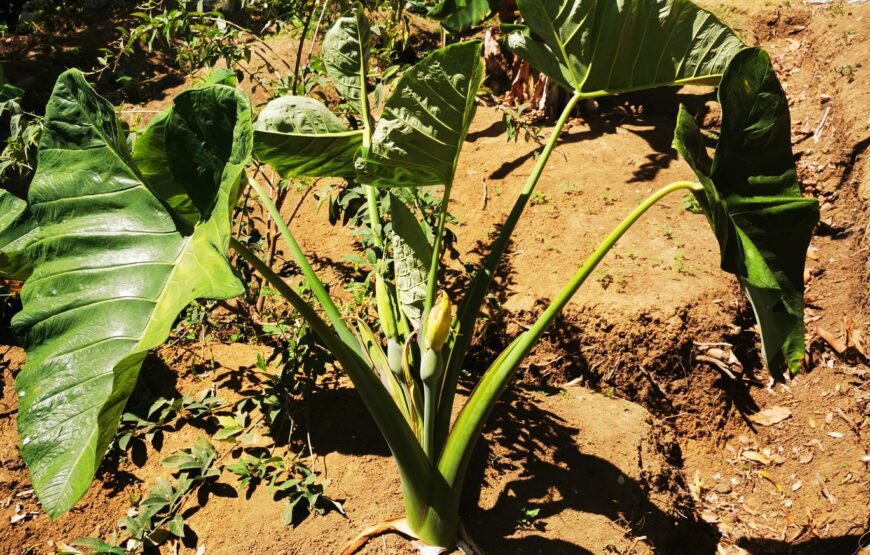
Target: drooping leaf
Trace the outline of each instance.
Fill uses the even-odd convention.
[[[723,270],[735,274],[746,291],[761,329],[763,353],[769,369],[777,372],[785,365],[796,373],[804,356],[803,279],[806,252],[819,215],[818,201],[801,196],[790,139],[790,119],[787,100],[766,53],[758,49],[748,49],[736,55],[724,74],[719,92],[723,123],[714,158],[709,159],[702,135],[694,119],[681,107],[673,144],[694,170],[704,187],[704,192],[696,195],[720,243]]]
[[[517,4],[528,26],[528,31],[515,31],[508,36],[507,46],[537,69],[551,77],[567,89],[592,95],[622,92],[668,85],[695,84],[717,84],[729,60],[745,46],[736,35],[713,15],[688,0],[518,0]]]
[[[26,201],[15,196],[4,189],[0,189],[0,278],[15,280],[24,280],[30,275],[32,267],[24,252],[25,247],[35,238],[37,231],[35,223],[30,216]]]
[[[232,88],[216,86],[180,94],[166,124],[165,143],[177,181],[195,175],[202,180],[189,185],[204,188],[194,199],[202,217],[192,226],[180,219],[148,187],[135,166],[112,106],[93,91],[79,72],[71,69],[60,76],[47,106],[45,128],[39,148],[39,165],[29,192],[30,211],[39,229],[39,238],[25,249],[35,268],[20,292],[24,308],[12,321],[27,351],[27,364],[15,381],[19,399],[18,425],[22,455],[29,468],[34,490],[52,519],[70,508],[84,494],[117,428],[122,409],[132,391],[147,351],[165,340],[178,313],[195,298],[230,298],[244,291],[225,257],[230,231],[229,213],[251,151],[250,111],[247,99]],[[210,191],[215,201],[205,203],[204,191]],[[204,184],[208,175],[217,182]]]
[[[353,162],[362,143],[363,130],[352,131],[346,128],[339,119],[325,105],[311,98],[294,96],[287,96],[273,100],[263,109],[254,126],[255,152],[258,158],[272,166],[283,178],[302,177],[351,177],[355,172]]]
[[[479,25],[497,8],[498,4],[497,0],[443,0],[429,10],[429,16],[438,20],[447,29],[454,32],[466,31]]]
[[[391,239],[396,281],[400,308],[415,329],[419,326],[426,296],[427,269],[432,257],[432,247],[418,221],[404,203],[394,195],[389,195],[392,229]]]
[[[475,41],[455,44],[432,52],[422,61],[403,74],[387,103],[373,135],[371,149],[357,162],[360,178],[365,183],[377,186],[418,186],[448,184],[452,182],[460,150],[475,112],[475,97],[482,79],[481,44]]]
[[[322,59],[328,75],[338,91],[364,118],[368,118],[367,82],[368,68],[371,55],[371,31],[362,6],[358,1],[353,7],[351,15],[339,18],[330,30],[325,34],[322,50]]]

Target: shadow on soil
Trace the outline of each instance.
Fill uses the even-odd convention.
[[[831,538],[815,538],[795,544],[783,541],[763,539],[741,539],[737,544],[754,555],[857,555],[870,545],[870,535],[866,534],[862,535],[858,534]]]
[[[536,520],[557,515],[568,509],[601,515],[629,530],[633,537],[644,536],[658,553],[682,553],[681,546],[692,545],[691,553],[714,553],[718,535],[714,527],[694,517],[693,507],[677,507],[675,512],[686,516],[669,515],[654,505],[649,499],[649,486],[626,478],[622,470],[606,460],[581,452],[575,440],[579,431],[557,415],[534,405],[526,392],[510,392],[497,408],[489,428],[495,430],[489,441],[478,446],[469,474],[464,513],[470,515],[467,528],[488,553],[595,553],[606,546],[578,546],[563,540],[547,537],[545,527],[529,523],[526,528],[537,528],[542,534],[516,538],[511,537],[524,525],[520,522],[523,508],[537,510]],[[485,480],[486,465],[500,473],[507,466],[522,468],[521,477],[506,483],[493,509],[483,511],[478,508],[480,490],[473,486]],[[666,454],[676,468],[682,465],[679,451]],[[533,499],[551,499],[555,501],[529,502]]]
[[[629,183],[652,181],[661,170],[668,168],[677,158],[676,151],[671,147],[676,117],[681,104],[701,122],[712,116],[709,102],[715,99],[714,94],[685,94],[674,88],[661,88],[653,90],[600,99],[597,113],[584,115],[584,121],[588,129],[573,133],[564,131],[557,145],[569,144],[589,140],[616,133],[619,128],[634,134],[646,141],[654,152],[645,156],[646,160],[639,165]],[[504,163],[488,177],[493,180],[504,179],[536,154],[537,148],[513,160]],[[469,135],[469,141],[491,136],[504,126],[500,121],[486,129]]]

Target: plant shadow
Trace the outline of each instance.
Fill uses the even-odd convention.
[[[575,132],[563,132],[556,146],[595,139],[616,133],[618,128],[633,133],[645,141],[654,152],[645,155],[645,161],[640,164],[627,184],[653,181],[661,170],[666,169],[677,159],[677,154],[672,145],[676,116],[681,105],[686,106],[687,110],[701,121],[712,115],[709,102],[715,98],[714,93],[694,94],[670,86],[598,99],[598,109],[593,113],[582,116],[588,129]],[[489,180],[503,179],[534,156],[538,149],[534,149],[512,160],[507,161],[489,175]]]
[[[666,514],[650,500],[650,486],[626,477],[622,470],[608,461],[579,450],[576,437],[581,431],[557,415],[535,404],[528,391],[515,390],[507,393],[495,410],[489,426],[491,432],[486,441],[478,444],[469,473],[463,504],[463,514],[468,515],[466,526],[484,550],[496,553],[596,553],[604,546],[580,546],[547,534],[516,537],[518,531],[535,527],[540,533],[547,530],[535,523],[571,510],[601,515],[625,528],[630,536],[641,537],[659,553],[715,553],[718,536],[716,529],[696,517],[694,507],[689,504],[675,508],[674,514]],[[480,509],[482,489],[475,487],[494,472],[500,473],[506,469],[519,470],[518,477],[506,483],[491,509]],[[680,450],[675,446],[666,456],[674,469],[682,466]],[[534,522],[522,522],[523,508],[534,510]],[[678,473],[673,473],[677,487],[685,487]]]

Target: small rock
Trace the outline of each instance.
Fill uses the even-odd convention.
[[[729,481],[719,481],[714,488],[717,493],[728,494],[732,492],[732,487]]]

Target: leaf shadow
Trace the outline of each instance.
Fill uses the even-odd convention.
[[[536,405],[526,389],[509,390],[498,405],[489,424],[487,440],[478,444],[469,473],[463,504],[463,514],[469,515],[465,523],[486,552],[506,553],[593,553],[585,547],[552,537],[548,534],[517,537],[519,508],[523,504],[538,510],[536,518],[540,520],[558,515],[568,509],[601,515],[627,529],[632,537],[645,536],[648,544],[660,553],[714,553],[719,534],[714,527],[699,519],[689,497],[683,496],[686,505],[677,507],[672,515],[664,512],[650,500],[650,484],[642,484],[625,476],[622,470],[606,460],[581,451],[575,436],[581,431],[557,415]],[[486,465],[495,457],[508,459],[508,465],[520,470],[518,478],[507,482],[491,509],[480,509],[482,489],[475,487],[486,480]],[[682,466],[682,454],[674,443],[666,456],[673,470]],[[680,475],[674,471],[670,477],[680,488],[685,488]],[[543,502],[527,502],[533,499],[550,499]]]

